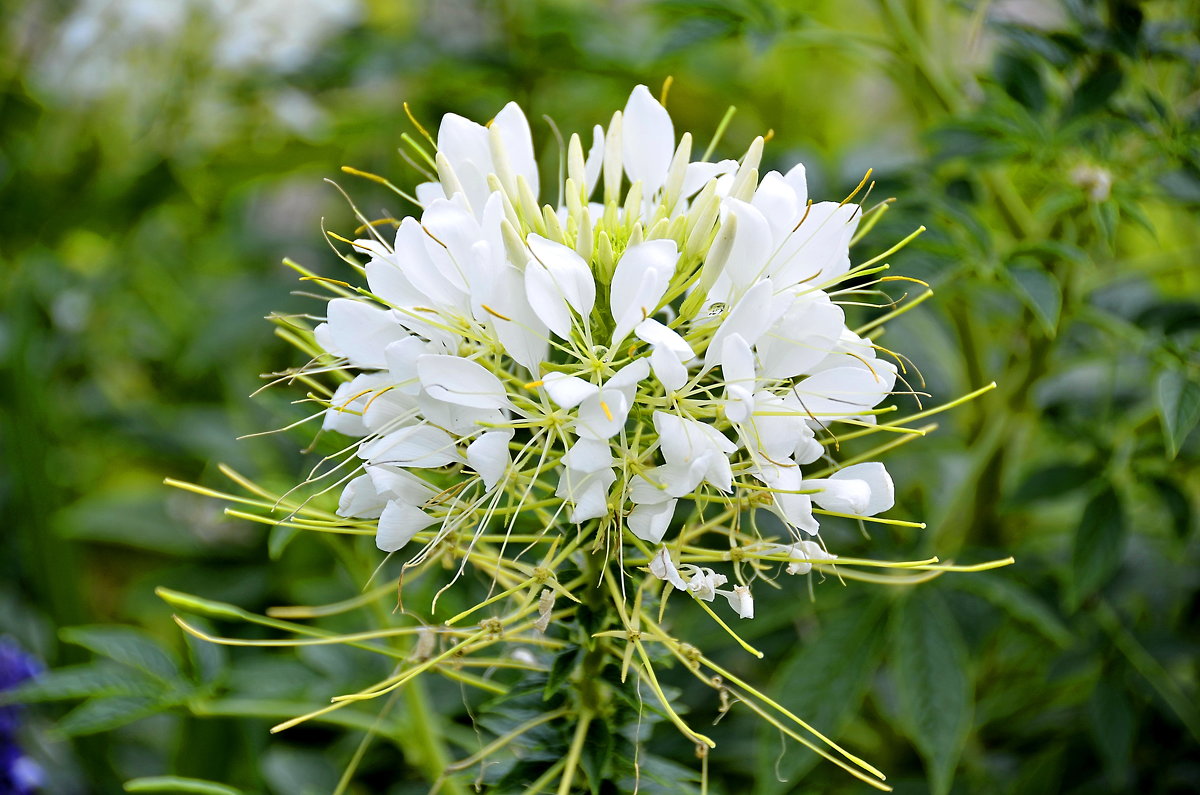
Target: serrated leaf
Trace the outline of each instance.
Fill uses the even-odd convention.
[[[1200,420],[1200,383],[1188,378],[1187,374],[1180,370],[1166,370],[1158,377],[1156,392],[1157,405],[1169,456],[1174,459],[1187,436]]]
[[[605,780],[614,746],[614,736],[604,719],[597,718],[589,724],[586,739],[582,750],[581,763],[592,795],[598,795]]]
[[[98,696],[129,695],[150,696],[162,691],[162,683],[136,669],[105,662],[98,662],[46,671],[16,687],[0,694],[0,704],[11,703],[28,703],[88,698]]]
[[[1009,271],[1017,288],[1018,294],[1022,300],[1030,309],[1048,336],[1055,337],[1061,312],[1062,298],[1061,289],[1056,279],[1044,269],[1038,267],[1022,266],[1012,266]]]
[[[855,603],[821,613],[822,626],[819,634],[798,644],[796,652],[780,664],[771,691],[779,702],[819,730],[835,738],[845,727],[864,698],[881,651],[883,602],[874,600],[865,604]],[[778,776],[787,780],[787,784],[779,783],[776,776],[778,751],[775,731],[764,727],[760,742],[759,779],[761,791],[789,791],[797,779],[821,759],[813,752],[789,746],[778,767]]]
[[[1071,598],[1076,606],[1106,583],[1116,570],[1122,559],[1127,532],[1120,497],[1110,484],[1091,499],[1087,505],[1075,534],[1072,558],[1073,585]]]
[[[68,738],[107,731],[163,711],[175,704],[152,696],[114,696],[93,699],[85,702],[66,715],[56,726],[57,731]]]
[[[205,780],[174,776],[139,777],[124,783],[125,792],[182,793],[193,793],[197,795],[242,795],[243,791],[227,785]]]
[[[972,725],[972,684],[968,672],[968,655],[960,629],[939,595],[932,590],[918,590],[896,606],[891,627],[892,645],[895,663],[892,670],[903,715],[903,727],[924,760],[930,780],[931,791],[936,795],[946,795],[950,789],[958,761]]]
[[[96,625],[66,628],[60,631],[60,636],[65,642],[84,647],[100,655],[141,670],[166,682],[177,683],[182,679],[178,662],[175,656],[148,634],[130,627]]]
[[[955,584],[957,588],[976,594],[1003,610],[1012,617],[1028,625],[1061,648],[1069,647],[1073,639],[1070,629],[1049,606],[1028,589],[1008,578],[980,573],[967,578],[963,578]]]
[[[556,654],[546,681],[543,691],[543,697],[547,699],[558,692],[568,677],[575,669],[578,659],[585,652],[581,646],[571,645],[564,648]]]

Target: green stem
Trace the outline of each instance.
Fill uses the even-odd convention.
[[[592,714],[585,710],[581,715],[576,727],[572,742],[566,760],[563,774],[556,795],[568,795],[573,781],[576,769],[578,768],[583,746],[587,735],[587,730],[592,719]]]

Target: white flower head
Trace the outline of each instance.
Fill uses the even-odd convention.
[[[801,469],[819,461],[835,424],[871,425],[876,406],[893,391],[898,371],[848,328],[834,291],[852,272],[848,248],[862,211],[850,201],[810,203],[803,167],[757,178],[764,140],[756,139],[740,161],[693,162],[690,133],[678,134],[666,108],[640,85],[607,128],[595,125],[587,154],[578,135],[569,140],[565,183],[543,191],[529,125],[520,106],[510,103],[486,126],[449,114],[436,132],[436,181],[417,187],[423,212],[354,244],[368,278],[366,295],[333,298],[314,340],[350,377],[330,398],[324,427],[359,439],[356,455],[367,472],[402,471],[425,488],[386,491],[360,477],[348,481],[338,510],[345,515],[379,519],[378,546],[394,552],[417,539],[424,548],[460,530],[478,534],[514,522],[524,506],[536,504],[550,516],[654,546],[667,542],[711,500],[773,511],[799,545],[819,532],[819,511],[867,517],[892,506],[891,481],[880,463],[860,464],[822,478],[806,478]],[[726,575],[684,562],[679,570],[660,552],[649,567],[655,575],[707,602],[722,593],[738,616],[753,616],[753,600],[745,584],[723,591]],[[447,494],[437,472],[461,472],[467,480]],[[540,203],[539,196],[564,196],[559,206]]]

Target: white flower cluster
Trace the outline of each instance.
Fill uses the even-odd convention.
[[[642,85],[605,129],[596,125],[587,155],[578,136],[570,138],[558,205],[539,203],[539,175],[528,122],[518,105],[508,104],[486,127],[452,114],[444,117],[436,138],[436,180],[417,187],[422,216],[399,222],[395,237],[358,240],[354,246],[366,256],[364,297],[334,298],[315,334],[319,345],[355,376],[338,388],[325,415],[325,428],[355,437],[364,472],[345,485],[338,512],[347,517],[378,518],[377,545],[388,552],[401,549],[419,534],[428,547],[464,527],[478,534],[493,520],[512,522],[533,504],[577,524],[594,522],[597,534],[626,531],[654,546],[704,501],[771,509],[792,532],[794,544],[763,544],[760,551],[793,559],[788,572],[807,573],[811,561],[832,558],[812,538],[820,529],[813,510],[868,517],[893,506],[892,480],[878,462],[850,465],[823,479],[804,478],[801,468],[824,456],[820,438],[832,423],[872,424],[875,406],[891,393],[898,373],[869,340],[852,333],[830,292],[853,274],[848,250],[862,211],[852,202],[809,202],[804,167],[758,176],[764,139],[757,138],[740,161],[692,162],[690,133],[677,140],[669,113]],[[722,592],[741,616],[754,614],[748,588],[719,591],[726,577],[694,566],[674,567],[664,548],[654,559],[652,573],[705,601]],[[461,467],[470,475],[448,490],[416,472]]]

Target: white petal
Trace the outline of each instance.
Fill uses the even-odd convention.
[[[652,240],[628,248],[616,265],[610,289],[610,304],[613,320],[617,322],[610,345],[619,345],[634,327],[654,313],[669,284],[678,260],[678,248],[673,240]]]
[[[664,324],[651,318],[647,318],[635,327],[634,332],[638,338],[656,347],[662,347],[673,353],[680,362],[690,361],[695,355],[693,350],[683,337],[675,331]]]
[[[540,321],[560,338],[567,339],[571,334],[572,320],[567,301],[561,290],[556,284],[553,276],[547,268],[539,262],[532,260],[526,266],[524,272],[525,293],[530,305]]]
[[[373,485],[371,478],[367,475],[362,475],[351,480],[345,487],[340,496],[337,510],[338,516],[361,518],[378,518],[386,504],[386,499],[379,495]]]
[[[769,271],[782,288],[801,283],[818,287],[843,274],[849,269],[848,247],[862,214],[858,205],[833,202],[822,202],[813,205],[804,221],[796,231],[790,234],[771,260]]]
[[[358,455],[374,464],[389,464],[419,468],[434,468],[461,461],[452,437],[444,431],[429,425],[418,425],[399,429],[359,448]]]
[[[682,388],[688,382],[688,372],[686,366],[680,361],[679,357],[665,346],[655,346],[650,356],[650,362],[655,376],[669,394]]]
[[[354,364],[360,367],[378,369],[387,366],[383,351],[390,343],[408,337],[409,333],[395,321],[388,310],[362,301],[336,297],[330,301],[328,307],[328,326],[330,338],[336,347]]]
[[[675,147],[674,127],[669,114],[644,85],[639,85],[633,91],[624,109],[622,123],[622,160],[631,182],[642,181],[644,194],[650,197],[664,182]]]
[[[577,412],[576,432],[581,438],[608,439],[616,434],[624,427],[630,407],[630,402],[623,392],[606,388],[581,403]]]
[[[424,182],[417,185],[415,189],[415,195],[419,204],[423,207],[438,199],[447,198],[440,182]]]
[[[617,476],[612,468],[603,468],[590,473],[578,473],[566,467],[563,472],[556,490],[556,496],[567,500],[573,505],[569,517],[571,521],[577,523],[604,516],[608,513],[607,497],[609,488]]]
[[[611,468],[613,461],[611,446],[607,441],[593,439],[581,438],[574,443],[562,459],[565,466],[574,471],[587,474],[606,468]]]
[[[808,192],[806,174],[806,167],[802,164],[797,164],[784,175],[784,180],[791,187],[795,194],[797,206],[802,209],[807,205],[808,197]]]
[[[458,356],[426,354],[417,358],[417,371],[422,387],[433,398],[458,405],[484,409],[496,409],[512,407],[499,378],[476,362]]]
[[[572,249],[536,235],[529,235],[528,242],[534,257],[526,266],[525,275],[526,294],[533,309],[548,327],[561,337],[566,338],[570,334],[571,316],[567,309],[568,304],[585,322],[595,302],[595,283],[588,264]]]
[[[796,384],[792,391],[806,412],[814,416],[816,421],[824,423],[844,417],[857,416],[874,407],[890,393],[895,381],[895,371],[887,362],[877,361],[871,364],[874,372],[862,366],[838,367],[820,371]]]
[[[369,401],[377,394],[375,390],[383,389],[390,385],[390,379],[387,373],[362,373],[350,381],[340,384],[330,400],[330,407],[326,410],[322,428],[355,437],[362,437],[368,432],[361,415]]]
[[[845,320],[843,310],[831,301],[824,292],[814,291],[795,300],[785,313],[759,340],[756,347],[765,377],[781,379],[811,372],[838,344]]]
[[[749,346],[741,336],[737,333],[727,336],[722,345],[722,373],[725,381],[726,413],[733,422],[743,422],[747,420],[754,408],[755,368],[753,354]]]
[[[511,430],[486,431],[468,446],[466,454],[468,464],[482,477],[486,489],[490,491],[500,479],[511,462],[509,442],[514,434]]]
[[[527,242],[536,260],[545,266],[553,277],[563,296],[576,312],[585,317],[592,309],[595,299],[595,282],[588,264],[579,255],[574,249],[532,233],[527,237]]]
[[[606,389],[615,389],[621,391],[629,402],[632,404],[637,385],[650,374],[650,364],[646,358],[639,358],[626,365],[616,372],[604,385]]]
[[[659,504],[645,504],[635,506],[627,518],[627,525],[633,534],[637,537],[648,542],[656,544],[661,541],[672,519],[678,500],[673,499]]]
[[[738,334],[750,345],[754,345],[772,324],[776,318],[772,316],[773,300],[773,285],[770,279],[764,279],[751,287],[733,307],[711,339],[705,353],[704,370],[710,369],[718,363],[725,338],[732,334]]]
[[[730,455],[737,449],[735,444],[709,425],[664,411],[655,411],[652,418],[653,424],[659,436],[663,456],[668,463],[687,464],[711,452],[721,455]]]
[[[629,480],[629,500],[637,505],[650,505],[663,503],[671,499],[671,495],[667,492],[665,483],[659,478],[657,470],[662,468],[658,467],[646,471],[645,475],[639,474]]]
[[[770,224],[760,211],[751,205],[735,199],[729,199],[726,203],[729,212],[737,216],[737,229],[724,271],[729,277],[735,287],[735,292],[741,292],[763,276],[774,248]]]
[[[830,476],[829,481],[836,482],[847,480],[855,480],[868,484],[870,497],[861,513],[865,516],[873,516],[891,509],[894,504],[894,487],[893,482],[884,465],[878,462],[868,462],[848,466]]]
[[[494,117],[491,126],[498,131],[502,140],[509,163],[515,175],[523,176],[536,195],[539,183],[538,172],[529,124],[520,106],[511,101]]]
[[[760,212],[769,224],[773,246],[780,244],[792,230],[800,219],[804,205],[798,205],[795,191],[779,173],[772,171],[763,177],[751,201],[751,205]]]
[[[474,209],[478,200],[480,208],[489,192],[486,181],[487,173],[491,171],[492,162],[486,127],[452,113],[444,115],[437,136],[438,153],[444,156],[453,168],[472,207]]]
[[[811,535],[815,535],[819,529],[819,525],[812,515],[812,503],[810,495],[795,492],[807,490],[798,467],[791,466],[767,467],[756,476],[771,488],[777,514],[788,524]]]
[[[523,276],[514,266],[505,264],[496,272],[491,295],[484,297],[481,303],[486,304],[501,317],[489,313],[489,318],[506,353],[529,371],[530,375],[536,377],[548,350],[547,327],[533,310],[526,297]]]
[[[376,542],[379,549],[388,552],[397,551],[409,543],[418,532],[437,521],[419,508],[401,502],[389,502],[379,519]]]
[[[687,198],[701,190],[710,180],[736,171],[738,164],[736,160],[723,160],[716,163],[704,162],[694,162],[689,164],[686,171],[682,189],[682,197]]]
[[[553,402],[561,408],[572,408],[578,405],[585,399],[599,393],[599,387],[581,378],[574,376],[569,376],[559,372],[551,372],[542,378],[542,384]]]
[[[420,356],[430,352],[431,345],[426,341],[412,335],[406,339],[389,344],[384,352],[389,376],[396,389],[408,394],[416,394],[421,389],[417,371],[417,361]]]
[[[366,470],[377,492],[386,499],[417,506],[422,505],[437,494],[437,490],[421,478],[399,467],[384,465],[367,465]]]
[[[856,515],[866,515],[864,512],[871,498],[871,487],[863,480],[842,478],[838,480],[826,479],[809,479],[804,481],[805,487],[820,490],[811,496],[812,500],[823,509],[835,512]]]

